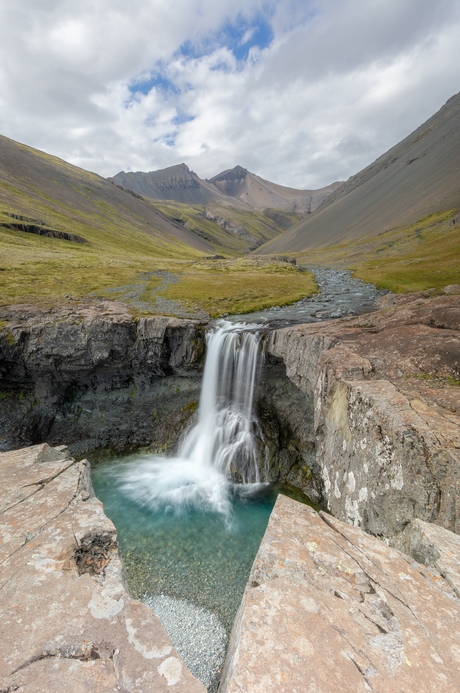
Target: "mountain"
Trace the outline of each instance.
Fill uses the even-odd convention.
[[[211,200],[215,198],[218,193],[215,188],[199,178],[195,173],[191,172],[186,164],[179,164],[162,170],[145,173],[141,172],[121,172],[107,179],[113,183],[121,185],[143,196],[159,200],[173,200],[180,203],[205,205]]]
[[[139,246],[143,251],[155,253],[159,256],[186,256],[186,246],[195,251],[214,252],[212,246],[194,233],[149,204],[138,195],[112,184],[102,177],[72,165],[56,157],[0,136],[0,228],[18,232],[28,231],[37,235],[48,236],[68,240],[62,234],[79,236],[93,247],[115,252],[119,249]]]
[[[299,190],[278,185],[267,181],[239,166],[227,170],[208,180],[203,180],[183,163],[162,170],[145,173],[141,172],[121,172],[107,180],[130,189],[138,194],[158,200],[171,200],[181,203],[207,205],[211,202],[217,202],[223,205],[249,210],[261,210],[268,208],[290,211],[304,215],[313,212],[324,199],[340,186],[339,181],[318,190]]]
[[[367,167],[344,183],[324,199],[313,214],[292,227],[275,239],[257,250],[257,254],[300,252],[313,248],[353,242],[366,236],[366,241],[397,227],[407,227],[430,214],[439,214],[460,208],[460,93],[451,98],[438,112],[411,134]]]

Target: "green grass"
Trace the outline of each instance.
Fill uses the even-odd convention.
[[[317,286],[311,273],[302,271],[288,263],[275,262],[270,264],[260,264],[254,259],[245,258],[232,261],[214,261],[210,262],[196,261],[182,272],[179,284],[171,285],[160,294],[166,298],[179,300],[192,309],[197,306],[209,313],[213,318],[226,313],[246,313],[264,309],[276,305],[286,305],[317,292]]]
[[[453,386],[460,387],[460,380],[455,379],[451,376],[436,376],[425,374],[417,374],[410,377],[426,380],[439,382],[446,383]]]
[[[460,224],[452,225],[452,219],[458,210],[447,210],[442,213],[431,214],[407,226],[391,229],[374,238],[364,237],[352,243],[344,243],[331,247],[316,249],[307,254],[297,254],[298,260],[312,264],[355,269],[354,276],[368,282],[375,283],[379,288],[388,289],[396,293],[420,292],[432,288],[441,290],[447,285],[460,283]]]
[[[300,221],[303,217],[293,212],[278,210],[267,210],[278,214],[284,225],[282,226],[273,220],[262,211],[252,210],[245,211],[234,207],[211,202],[205,207],[201,205],[189,205],[171,201],[148,200],[151,205],[159,209],[172,218],[179,219],[183,222],[199,236],[211,244],[217,254],[234,257],[247,253],[255,247],[277,236],[290,226]],[[206,209],[214,216],[223,218],[235,227],[241,227],[244,231],[243,235],[227,230],[216,222],[206,218]]]

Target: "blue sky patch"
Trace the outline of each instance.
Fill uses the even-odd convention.
[[[262,14],[258,14],[250,22],[240,16],[237,21],[225,23],[217,32],[209,35],[199,42],[188,41],[180,45],[179,54],[187,59],[198,59],[211,54],[218,49],[225,47],[232,52],[238,62],[243,62],[247,60],[251,48],[256,47],[261,50],[269,46],[274,37],[271,25]],[[181,91],[175,84],[166,77],[166,66],[158,62],[153,72],[141,75],[129,85],[129,89],[132,94],[139,92],[146,95],[154,88],[167,95],[178,95]],[[177,126],[194,118],[180,114],[177,118]],[[223,62],[210,69],[228,71],[229,66]]]
[[[179,90],[173,83],[165,77],[157,73],[150,75],[144,79],[139,79],[131,84],[129,88],[132,93],[140,92],[147,95],[153,87],[167,93],[178,94]]]
[[[207,38],[200,44],[196,44],[188,41],[181,45],[180,50],[181,55],[187,58],[197,59],[209,54],[219,48],[226,47],[230,50],[238,61],[245,61],[249,54],[250,49],[255,46],[261,49],[268,47],[274,38],[273,30],[269,22],[260,14],[250,22],[240,17],[239,21],[232,23],[228,22],[215,34]]]

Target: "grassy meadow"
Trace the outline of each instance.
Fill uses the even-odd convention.
[[[197,306],[209,313],[213,318],[224,314],[245,313],[260,310],[276,305],[286,305],[317,292],[317,286],[312,274],[288,263],[280,262],[261,262],[251,258],[241,258],[234,260],[218,260],[212,261],[200,260],[187,264],[183,263],[179,283],[171,285],[158,293],[166,298],[179,300],[187,307],[191,309]]]
[[[155,297],[152,292],[162,280],[158,277],[139,280],[140,273],[160,270],[171,272],[178,277],[179,283],[166,288],[159,295],[182,301],[185,308],[199,307],[214,317],[225,313],[248,312],[277,304],[281,305],[292,302],[316,290],[313,276],[285,263],[274,263],[263,264],[251,259],[205,260],[202,253],[175,241],[161,243],[145,234],[114,225],[113,230],[89,229],[88,225],[59,217],[58,222],[54,224],[56,217],[37,205],[26,210],[31,217],[46,217],[48,225],[81,235],[91,241],[85,245],[0,227],[0,305],[19,303],[38,303],[51,306],[70,297],[75,300],[83,299],[91,294],[104,298],[114,297],[106,290],[116,287],[139,284],[143,289],[142,300],[151,302],[154,313]],[[9,219],[1,213],[13,209],[0,206],[0,221],[8,223]]]

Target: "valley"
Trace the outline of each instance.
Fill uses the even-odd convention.
[[[0,141],[0,542],[2,599],[0,690],[66,690],[70,674],[76,691],[152,691],[281,693],[309,687],[319,692],[408,690],[457,692],[460,672],[456,624],[459,618],[460,368],[460,94],[414,132],[348,181],[316,190],[298,190],[268,182],[239,165],[204,180],[183,164],[152,172],[122,172],[106,179],[1,136]],[[244,556],[237,535],[249,547]]]

